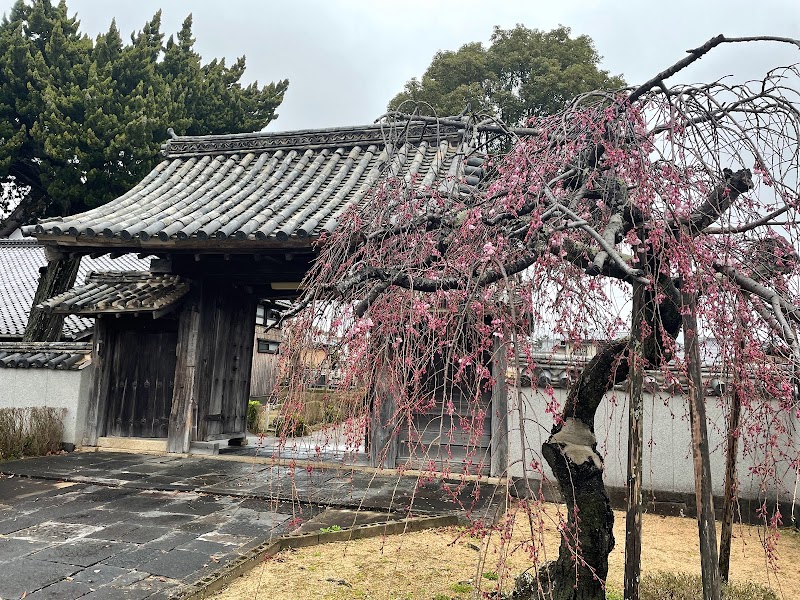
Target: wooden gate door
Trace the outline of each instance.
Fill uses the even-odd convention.
[[[490,391],[477,391],[474,386],[463,384],[457,386],[436,386],[435,402],[413,411],[408,419],[402,424],[399,432],[397,465],[417,469],[444,471],[454,474],[489,474],[491,465],[491,413],[492,395]],[[443,370],[440,365],[436,372],[441,376]]]
[[[149,316],[142,317],[110,320],[106,339],[107,355],[111,365],[107,394],[106,435],[124,437],[167,438],[169,419],[173,393],[176,360],[175,351],[177,340],[177,322],[173,319],[165,318],[154,320]]]

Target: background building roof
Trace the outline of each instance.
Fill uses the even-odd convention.
[[[27,324],[30,308],[37,288],[40,268],[46,265],[46,261],[43,248],[36,240],[0,240],[0,338],[21,338]],[[138,259],[136,255],[128,254],[115,259],[104,256],[95,259],[83,257],[75,285],[83,285],[89,272],[114,269],[127,270],[140,270],[149,268],[149,260]],[[74,316],[67,316],[64,325],[64,339],[77,339],[93,327],[93,320]]]
[[[75,245],[190,248],[212,243],[250,247],[283,245],[288,242],[308,246],[309,239],[332,230],[348,207],[360,204],[379,178],[388,172],[415,182],[421,189],[432,188],[449,193],[477,184],[483,174],[482,160],[466,141],[463,127],[415,122],[389,128],[385,125],[288,132],[263,132],[249,134],[173,137],[162,150],[166,158],[132,190],[108,204],[77,215],[49,220],[24,230],[42,238]]]
[[[79,370],[91,364],[91,344],[78,342],[35,342],[31,343],[15,342],[0,342],[0,368],[45,368],[61,370]]]

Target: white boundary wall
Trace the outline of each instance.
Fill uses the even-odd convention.
[[[66,408],[63,442],[77,446],[82,444],[88,399],[88,392],[91,368],[86,368],[79,370],[59,370],[43,368],[0,368],[0,408],[21,408],[46,406],[56,408]]]
[[[644,393],[644,454],[643,486],[646,491],[694,493],[694,480],[688,408],[685,397],[656,393]],[[595,429],[600,454],[605,458],[605,485],[622,488],[626,486],[628,417],[627,412],[628,397],[626,392],[617,390],[607,393],[596,414]],[[521,391],[525,417],[526,451],[528,465],[533,460],[543,463],[540,446],[548,439],[554,416],[545,412],[550,399],[543,388],[522,387]],[[723,496],[725,462],[725,415],[717,397],[707,397],[708,424],[713,494]],[[510,386],[508,392],[509,474],[517,478],[523,475],[520,431],[515,388]],[[760,478],[750,475],[750,467],[763,463],[763,448],[744,456],[741,439],[737,469],[741,498],[764,498]],[[768,478],[766,500],[792,501],[797,480],[796,473],[785,459],[777,462],[776,475]],[[800,420],[790,416],[788,426],[795,450],[800,448]],[[553,389],[554,397],[562,408],[569,390]],[[546,476],[552,480],[552,474],[544,462]],[[743,409],[743,419],[753,418]],[[800,487],[797,491],[800,500]]]

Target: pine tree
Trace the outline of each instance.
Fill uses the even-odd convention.
[[[136,184],[154,165],[170,126],[179,134],[237,133],[261,129],[277,117],[276,111],[289,84],[285,80],[259,87],[257,82],[245,87],[240,82],[245,70],[244,56],[229,67],[220,59],[203,64],[195,48],[190,14],[179,32],[164,43],[160,10],[125,44],[114,21],[94,42],[79,31],[79,20],[69,16],[65,0],[55,5],[49,0],[18,1],[0,23],[0,182],[12,181],[26,193],[23,200],[0,224],[0,237],[10,234],[15,228],[40,216],[69,215],[107,202]]]

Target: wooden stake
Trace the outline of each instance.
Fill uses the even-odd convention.
[[[704,394],[701,373],[701,366],[696,315],[696,302],[694,293],[682,292],[684,309],[683,320],[683,328],[689,380],[689,401],[698,525],[701,561],[701,573],[704,600],[720,600],[721,596],[720,574],[715,527],[715,519],[712,495],[712,487]]]
[[[724,502],[721,520],[721,534],[719,566],[721,581],[727,583],[729,574],[733,521],[736,498],[736,467],[738,456],[738,438],[737,431],[739,426],[741,405],[740,384],[740,371],[741,351],[744,345],[741,340],[734,361],[734,370],[731,400],[731,410],[729,415],[727,432],[726,464],[724,490]]]
[[[634,284],[631,336],[628,349],[629,376],[629,421],[628,444],[626,534],[625,551],[624,594],[625,600],[639,600],[639,591],[642,541],[642,459],[643,437],[643,368],[641,327],[643,316],[644,287],[640,284]]]

